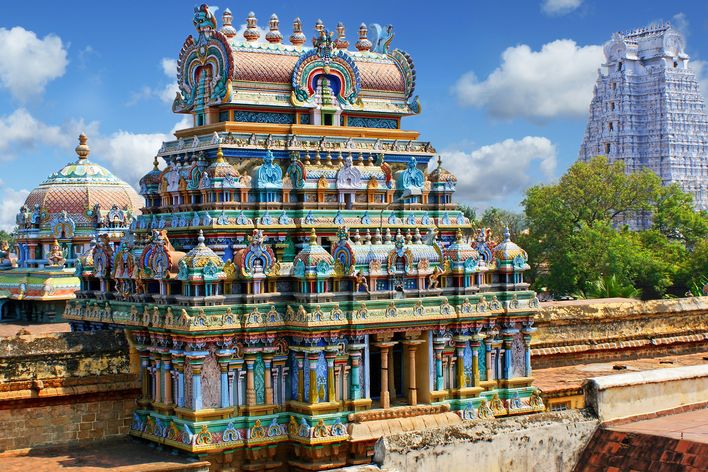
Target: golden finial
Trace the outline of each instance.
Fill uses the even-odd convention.
[[[315,230],[313,226],[311,229],[310,236],[310,245],[316,245],[317,243],[317,235]]]
[[[159,170],[159,166],[158,157],[156,156],[155,155],[153,163],[154,167],[154,170]]]
[[[79,141],[80,143],[75,149],[76,154],[79,156],[79,160],[87,159],[90,152],[90,148],[87,144],[88,137],[82,132],[79,137]]]
[[[224,157],[221,145],[219,145],[217,151],[217,159],[216,159],[218,163],[224,162]]]
[[[463,234],[461,228],[457,228],[456,235],[456,240],[458,243],[462,242],[463,238]]]

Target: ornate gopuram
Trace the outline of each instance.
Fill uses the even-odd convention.
[[[78,158],[52,174],[29,194],[17,215],[14,250],[0,247],[0,320],[20,320],[38,322],[60,321],[67,300],[75,298],[74,292],[80,288],[80,280],[76,277],[74,267],[79,257],[99,241],[105,244],[114,245],[129,228],[141,204],[141,198],[131,186],[116,177],[104,167],[88,159],[90,152],[87,138],[83,133],[75,150]]]
[[[695,209],[708,211],[708,118],[696,73],[689,65],[689,57],[684,50],[684,39],[681,33],[665,22],[623,33],[615,33],[604,47],[606,62],[599,70],[584,138],[579,153],[579,160],[587,161],[598,155],[605,155],[610,162],[623,161],[627,173],[649,168],[660,177],[664,185],[675,183],[693,196]],[[626,221],[637,230],[651,227],[649,215],[638,215]]]
[[[162,144],[152,169],[140,182],[145,204],[130,233],[114,248],[100,240],[77,266],[83,288],[64,313],[75,329],[125,329],[140,359],[141,394],[131,427],[132,435],[209,458],[218,470],[321,470],[349,464],[369,463],[377,434],[359,435],[363,423],[407,420],[422,415],[469,420],[544,410],[532,381],[530,344],[538,301],[524,280],[528,255],[505,235],[496,245],[485,231],[476,230],[469,239],[470,223],[452,201],[457,179],[440,165],[426,172],[435,151],[430,143],[419,141],[417,132],[401,130],[401,119],[421,111],[414,91],[416,74],[410,54],[391,48],[393,28],[361,25],[355,49],[350,48],[341,23],[332,34],[318,20],[312,41],[306,40],[300,20],[295,18],[289,44],[283,44],[277,15],[271,16],[265,42],[260,42],[255,14],[249,13],[243,38],[236,37],[230,10],[224,11],[221,28],[205,4],[193,11],[197,35],[186,39],[177,62],[180,89],[172,110],[193,116],[194,126],[176,133],[178,139]]]

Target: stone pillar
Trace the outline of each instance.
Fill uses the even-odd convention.
[[[161,377],[162,377],[161,364],[161,360],[158,354],[152,354],[152,361],[153,367],[152,371],[153,375],[153,400],[158,403],[162,403],[162,393],[163,395]]]
[[[417,405],[417,391],[416,368],[416,353],[418,345],[424,342],[424,340],[414,339],[416,340],[407,340],[403,342],[408,353],[408,381],[409,385],[408,390],[408,401],[409,405],[413,406]]]
[[[249,353],[245,355],[246,370],[246,406],[252,406],[256,405],[256,397],[254,377],[254,373],[255,353]]]
[[[273,364],[273,368],[271,369],[272,381],[273,389],[272,387],[273,395],[272,393],[273,398],[272,400],[273,404],[282,404],[282,398],[280,398],[280,391],[279,386],[281,381],[279,374],[279,368]]]
[[[390,408],[390,398],[391,396],[389,388],[389,369],[392,368],[392,362],[390,367],[389,364],[389,357],[390,349],[398,342],[392,341],[387,341],[381,342],[374,343],[374,346],[379,347],[381,352],[381,389],[380,408]]]
[[[494,362],[493,357],[492,338],[487,336],[484,341],[485,345],[486,367],[486,378],[488,382],[494,380]]]
[[[319,399],[319,394],[317,386],[317,374],[316,369],[319,356],[319,352],[310,352],[307,356],[308,363],[309,369],[309,383],[310,387],[309,394],[309,403],[314,404],[318,403]]]
[[[532,377],[531,356],[531,347],[532,333],[537,329],[532,327],[533,320],[529,322],[524,324],[522,330],[525,352],[525,377]]]
[[[473,356],[472,359],[472,374],[473,378],[472,381],[474,387],[480,387],[479,355],[479,346],[480,348],[482,338],[479,334],[475,334],[472,338],[470,342]]]
[[[455,339],[455,345],[457,358],[456,369],[456,380],[458,388],[462,388],[466,387],[464,367],[464,350],[466,346],[466,340],[461,337]]]
[[[298,370],[297,374],[298,378],[298,396],[297,400],[300,402],[305,402],[304,389],[304,366],[305,354],[297,351],[296,356]]]
[[[445,389],[444,381],[443,368],[443,364],[442,357],[445,344],[449,339],[445,338],[434,338],[433,347],[434,351],[435,373],[435,390],[440,391]]]
[[[229,372],[228,370],[229,364],[233,351],[228,349],[224,349],[217,351],[216,355],[217,355],[220,372],[220,408],[228,408],[231,404],[229,392]]]
[[[327,350],[325,356],[327,364],[327,401],[332,402],[336,401],[336,395],[335,390],[336,385],[335,380],[335,372],[334,365],[336,354],[336,350]]]
[[[177,372],[176,391],[176,403],[178,407],[184,407],[185,403],[184,398],[185,376],[184,375],[184,358],[181,356],[174,356],[173,359],[173,364]]]
[[[352,400],[357,400],[361,398],[360,374],[362,351],[366,345],[362,344],[350,344],[348,348],[351,365],[350,388],[350,396]]]
[[[263,352],[263,359],[265,367],[264,375],[265,393],[265,404],[269,405],[273,404],[273,395],[272,372],[272,365],[273,353]]]
[[[171,358],[169,353],[166,352],[162,354],[162,374],[163,396],[162,403],[168,404],[172,403],[173,397],[172,389],[171,366]]]

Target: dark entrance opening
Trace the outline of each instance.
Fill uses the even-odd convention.
[[[369,360],[370,364],[369,369],[369,383],[370,381],[369,389],[371,398],[376,400],[380,399],[381,387],[381,354],[379,348],[370,349],[369,356]]]
[[[403,347],[400,342],[393,346],[392,350],[393,366],[389,365],[389,368],[393,368],[393,385],[395,389],[396,399],[405,398],[405,392],[403,389]],[[394,398],[390,399],[394,401]]]

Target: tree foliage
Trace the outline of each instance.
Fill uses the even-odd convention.
[[[675,185],[662,187],[659,178],[648,170],[627,175],[621,162],[609,164],[603,156],[586,163],[580,162],[573,165],[557,184],[531,187],[527,192],[524,204],[528,232],[520,241],[529,253],[532,269],[531,277],[537,290],[545,286],[556,295],[576,293],[601,293],[600,285],[611,283],[617,288],[638,289],[644,298],[658,298],[668,292],[683,296],[689,285],[708,273],[708,214],[693,210],[691,196],[683,192]],[[654,226],[647,231],[631,231],[621,222],[639,214],[648,215]]]

